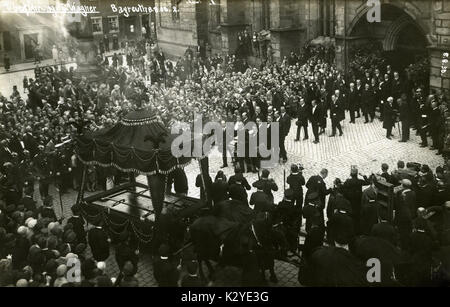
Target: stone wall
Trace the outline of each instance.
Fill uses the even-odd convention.
[[[44,59],[51,58],[51,51],[54,44],[57,45],[61,43],[61,34],[55,31],[59,26],[58,21],[49,14],[30,14],[30,16],[26,16],[23,14],[4,14],[0,19],[0,32],[2,33],[0,36],[1,40],[0,57],[1,58],[0,65],[4,66],[3,59],[6,53],[10,58],[11,64],[15,64],[34,60],[34,56],[28,59],[25,58],[24,39],[24,35],[36,34],[41,48],[41,52]],[[7,51],[4,45],[7,39],[9,35],[9,48]]]
[[[179,3],[179,18],[173,18],[172,13],[156,13],[156,23],[158,44],[167,54],[169,56],[175,57],[183,55],[187,48],[197,46],[197,26],[195,14],[195,5],[184,0]],[[162,0],[158,2],[161,6],[171,7],[171,0]]]
[[[430,48],[431,75],[430,76],[430,86],[437,89],[442,88],[445,90],[450,91],[450,64],[446,61],[445,54],[450,52],[450,0],[444,0],[442,1],[434,1],[434,19],[433,17],[435,28],[435,43]],[[450,62],[450,56],[446,59]],[[446,65],[447,69],[444,69]]]

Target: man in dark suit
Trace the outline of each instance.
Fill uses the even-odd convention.
[[[248,205],[248,196],[245,188],[242,183],[244,177],[241,173],[237,173],[239,174],[236,174],[234,179],[234,183],[229,185],[228,189],[228,193],[229,193],[231,199],[241,201],[246,204]]]
[[[291,119],[289,115],[287,114],[284,106],[283,105],[280,109],[279,127],[280,131],[280,157],[283,161],[283,163],[286,163],[287,159],[287,155],[285,147],[285,139],[286,137],[289,133],[291,125]]]
[[[287,183],[289,184],[289,188],[292,190],[293,194],[293,204],[298,207],[301,213],[301,209],[303,204],[303,187],[305,184],[305,179],[302,174],[302,169],[304,168],[299,169],[298,165],[292,163],[291,168],[291,173],[287,178]]]
[[[360,218],[361,207],[362,191],[362,187],[370,184],[367,177],[363,175],[363,178],[358,178],[359,173],[357,168],[351,168],[350,178],[345,181],[344,186],[344,194],[345,198],[349,200],[351,204],[352,210],[352,217],[356,233],[359,234]]]
[[[395,125],[396,119],[396,115],[394,110],[393,101],[394,101],[392,97],[389,97],[385,103],[384,102],[383,115],[383,128],[386,129],[386,136],[389,140],[393,136],[392,134],[392,130]]]
[[[23,138],[23,142],[26,150],[27,149],[30,153],[31,157],[34,157],[38,152],[38,144],[36,140],[32,134],[32,130],[30,126],[26,127],[26,132]]]
[[[364,89],[362,83],[360,79],[356,80],[356,86],[357,102],[356,106],[357,118],[361,117],[361,100],[363,89]]]
[[[322,226],[324,223],[324,214],[323,210],[325,207],[325,200],[327,195],[331,193],[332,189],[327,189],[324,179],[328,176],[328,169],[322,169],[319,175],[315,175],[310,177],[306,184],[307,191],[306,194],[306,198],[313,193],[317,193],[317,198],[319,202],[318,206],[321,224]]]
[[[355,113],[360,102],[359,101],[359,93],[356,91],[354,83],[350,83],[350,88],[348,94],[348,107],[350,114],[350,123],[355,123]]]
[[[297,118],[297,132],[295,141],[299,141],[300,139],[300,134],[302,127],[304,131],[304,136],[303,140],[307,140],[308,138],[308,126],[309,112],[309,108],[306,104],[304,99],[302,97],[300,100],[300,105],[298,109]]]
[[[219,176],[211,186],[211,192],[212,198],[214,205],[216,205],[220,202],[229,199],[228,190],[228,183],[226,182],[226,178],[223,176]]]
[[[319,142],[319,126],[321,118],[321,111],[318,105],[316,100],[312,100],[312,107],[309,120],[310,120],[313,132],[314,138],[314,144],[320,143]]]
[[[37,208],[36,206],[36,202],[33,198],[33,193],[34,191],[32,187],[31,186],[27,186],[25,189],[25,194],[23,198],[21,199],[20,204],[24,205],[25,211],[31,211],[34,213],[36,213]]]
[[[420,148],[421,147],[426,147],[428,146],[428,142],[427,133],[429,131],[430,125],[430,120],[431,108],[428,106],[422,101],[420,105],[419,106],[419,112],[418,110],[419,115],[418,124],[419,124],[418,131],[421,138]]]
[[[23,141],[22,136],[18,134],[18,132],[13,131],[13,135],[8,144],[8,146],[11,150],[13,152],[17,153],[19,160],[22,160],[24,156],[25,146],[24,142]]]
[[[401,128],[402,132],[401,139],[399,142],[406,142],[409,140],[410,134],[410,127],[411,117],[410,108],[406,100],[404,100],[400,98],[396,101],[399,106],[399,118],[401,122]]]
[[[181,287],[201,287],[206,286],[205,282],[198,276],[198,263],[195,261],[189,261],[186,266],[187,266],[187,272],[188,274],[183,277],[181,281]]]
[[[85,229],[84,227],[86,223],[84,219],[81,215],[81,206],[76,204],[71,207],[71,210],[73,214],[73,216],[69,218],[67,222],[68,224],[72,224],[74,233],[76,234],[78,244],[79,243],[86,243],[86,234]]]
[[[412,184],[410,180],[406,179],[402,179],[401,190],[397,192],[395,203],[395,214],[394,223],[397,227],[399,235],[400,243],[403,250],[409,248],[409,238],[412,231],[412,222],[415,217],[416,213],[416,194],[411,188]]]
[[[39,189],[41,198],[44,199],[49,195],[49,187],[51,179],[52,174],[48,155],[44,151],[44,146],[39,145],[39,151],[37,155],[33,158],[33,162],[34,173],[36,174],[36,178],[39,184]]]
[[[271,204],[272,203],[274,198],[272,192],[273,191],[278,191],[278,187],[277,185],[272,178],[269,179],[270,172],[266,169],[263,169],[261,173],[261,179],[253,183],[253,187],[259,187],[261,184],[261,189],[268,195],[271,200]]]
[[[278,204],[276,208],[278,214],[285,229],[286,240],[288,244],[289,250],[296,252],[298,245],[298,235],[301,225],[301,215],[298,209],[298,206],[294,206],[294,201],[293,199],[294,195],[292,189],[287,189],[284,194],[283,200]]]
[[[235,183],[236,183],[236,178],[238,178],[241,180],[241,184],[243,185],[246,190],[251,190],[251,187],[247,180],[242,174],[242,169],[238,166],[236,166],[235,169],[235,174],[231,176],[230,177],[228,180],[228,185],[230,186]]]
[[[429,129],[433,143],[432,147],[430,149],[435,150],[433,149],[438,149],[438,154],[440,154],[443,148],[441,138],[439,137],[440,131],[445,130],[443,122],[444,120],[442,114],[441,116],[441,111],[438,105],[438,102],[434,100],[434,101],[431,102],[430,123],[430,129]]]
[[[379,85],[380,90],[381,108],[380,106],[381,119],[384,120],[384,115],[383,117],[384,111],[384,107],[383,109],[384,104],[386,104],[388,98],[392,95],[391,92],[391,80],[388,74],[385,74],[384,76],[384,80],[381,81]]]
[[[343,110],[340,104],[338,97],[335,95],[332,96],[332,101],[330,109],[330,115],[332,123],[332,133],[329,137],[334,137],[336,134],[336,128],[338,129],[340,134],[338,135],[342,136],[343,135],[342,128],[340,122],[343,118],[342,114]]]
[[[393,78],[391,84],[391,95],[393,96],[394,100],[394,105],[396,109],[399,106],[395,104],[397,101],[401,96],[401,95],[404,91],[404,87],[403,83],[400,79],[399,73],[398,72],[394,72],[393,74]]]
[[[157,282],[159,287],[176,287],[178,280],[178,273],[175,264],[169,259],[170,249],[166,244],[162,244],[158,250],[159,257],[153,262],[153,271],[154,277]]]
[[[93,254],[93,258],[97,261],[105,261],[109,257],[110,249],[110,243],[109,245],[110,240],[108,237],[107,233],[103,230],[101,226],[96,226],[89,230],[87,236],[89,245]]]
[[[257,188],[257,191],[253,193],[252,194],[250,198],[250,206],[254,208],[252,209],[256,212],[268,212],[272,210],[273,206],[271,198],[263,191],[264,187],[265,186],[261,183],[263,182],[259,182],[253,187]]]

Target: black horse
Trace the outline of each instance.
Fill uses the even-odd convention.
[[[228,200],[220,203],[213,209],[212,214],[196,219],[189,228],[189,234],[198,258],[200,274],[204,278],[202,266],[203,261],[207,265],[210,280],[214,280],[215,270],[209,260],[216,261],[220,267],[233,266],[243,268],[243,280],[252,280],[248,286],[258,285],[259,280],[262,286],[265,281],[265,270],[270,270],[270,280],[276,283],[277,279],[274,269],[274,259],[283,257],[287,245],[284,233],[276,225],[274,228],[273,214],[266,212],[256,213],[246,205],[239,201],[233,200]],[[247,272],[249,263],[254,264],[252,273]],[[254,276],[258,271],[261,279]],[[244,276],[253,275],[251,279]]]

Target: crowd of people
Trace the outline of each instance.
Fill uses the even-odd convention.
[[[280,122],[280,159],[284,164],[288,159],[284,145],[293,118],[297,127],[297,142],[304,129],[304,140],[308,139],[308,127],[311,122],[315,144],[320,141],[319,135],[325,133],[327,118],[331,118],[333,136],[344,133],[340,124],[349,112],[351,124],[360,116],[366,121],[381,120],[389,138],[399,115],[402,126],[402,141],[408,141],[409,126],[414,127],[422,138],[422,146],[427,146],[427,135],[431,135],[434,149],[442,154],[444,147],[443,119],[447,101],[442,93],[423,94],[420,87],[389,67],[366,68],[354,76],[345,76],[326,58],[318,54],[305,58],[293,53],[278,64],[268,62],[258,68],[251,67],[240,55],[217,55],[207,58],[198,58],[191,50],[175,62],[166,59],[163,52],[144,42],[126,52],[126,65],[122,65],[119,54],[110,59],[101,57],[101,76],[94,83],[77,74],[76,70],[58,66],[36,67],[33,78],[25,76],[23,80],[24,93],[20,93],[15,85],[9,97],[0,96],[0,175],[1,193],[0,218],[1,284],[5,286],[50,286],[73,285],[68,276],[67,260],[80,261],[84,285],[137,285],[136,275],[139,254],[129,234],[124,234],[117,247],[116,258],[121,273],[112,282],[105,270],[105,260],[109,258],[110,247],[107,230],[100,227],[91,227],[87,230],[79,207],[73,206],[70,220],[55,214],[54,207],[59,203],[49,193],[49,185],[57,187],[59,193],[78,188],[82,165],[77,159],[71,138],[74,134],[114,126],[126,112],[140,108],[151,109],[168,127],[179,124],[192,124],[195,114],[202,113],[204,121],[234,122],[237,131],[248,122]],[[448,216],[448,169],[436,169],[436,176],[424,166],[412,175],[399,164],[399,170],[391,176],[385,165],[380,177],[393,184],[401,186],[396,203],[398,213],[393,224],[386,222],[387,217],[371,207],[376,203],[376,177],[361,179],[352,171],[352,180],[341,183],[336,180],[334,189],[326,189],[323,179],[328,175],[325,171],[305,182],[300,169],[293,167],[287,182],[291,187],[280,207],[295,213],[293,219],[286,220],[290,248],[294,253],[302,215],[306,218],[307,241],[305,255],[307,267],[317,265],[313,248],[322,245],[325,229],[328,243],[342,248],[354,238],[347,232],[342,238],[339,231],[353,224],[356,234],[383,236],[388,228],[389,244],[418,257],[413,259],[432,261],[435,252],[447,247],[445,221],[438,230],[423,229],[423,209],[439,211]],[[274,182],[266,183],[269,174],[263,170],[262,183],[254,185],[259,194],[247,200],[247,189],[242,173],[259,170],[258,158],[234,158],[234,162],[241,171],[232,183],[218,178],[211,187],[223,191],[214,197],[238,199],[255,208],[273,206],[272,190],[279,188]],[[165,245],[159,249],[154,271],[156,280],[162,286],[170,276],[170,285],[182,284]],[[120,177],[116,170],[89,167],[87,185],[89,190],[106,189],[108,180]],[[188,262],[187,283],[200,283],[195,262]],[[410,236],[424,235],[431,243],[418,249]],[[42,206],[32,197],[37,184]],[[379,220],[382,224],[381,234],[372,231]],[[332,223],[340,224],[343,218],[345,226],[335,231]],[[313,278],[301,282],[307,284],[319,282]],[[303,210],[303,184],[307,189]],[[325,227],[324,211],[325,207],[329,225]],[[85,252],[88,244],[93,257]],[[223,167],[229,165],[225,154]],[[331,194],[327,207],[324,199]],[[369,189],[362,191],[363,185],[370,185]],[[338,219],[334,222],[334,215],[344,215]],[[400,241],[393,239],[398,231]],[[229,144],[222,144],[225,153]]]

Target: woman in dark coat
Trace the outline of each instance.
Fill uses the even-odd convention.
[[[383,128],[387,130],[386,136],[389,140],[393,136],[392,133],[392,129],[395,125],[395,112],[393,106],[393,98],[389,97],[384,105],[383,114]]]

